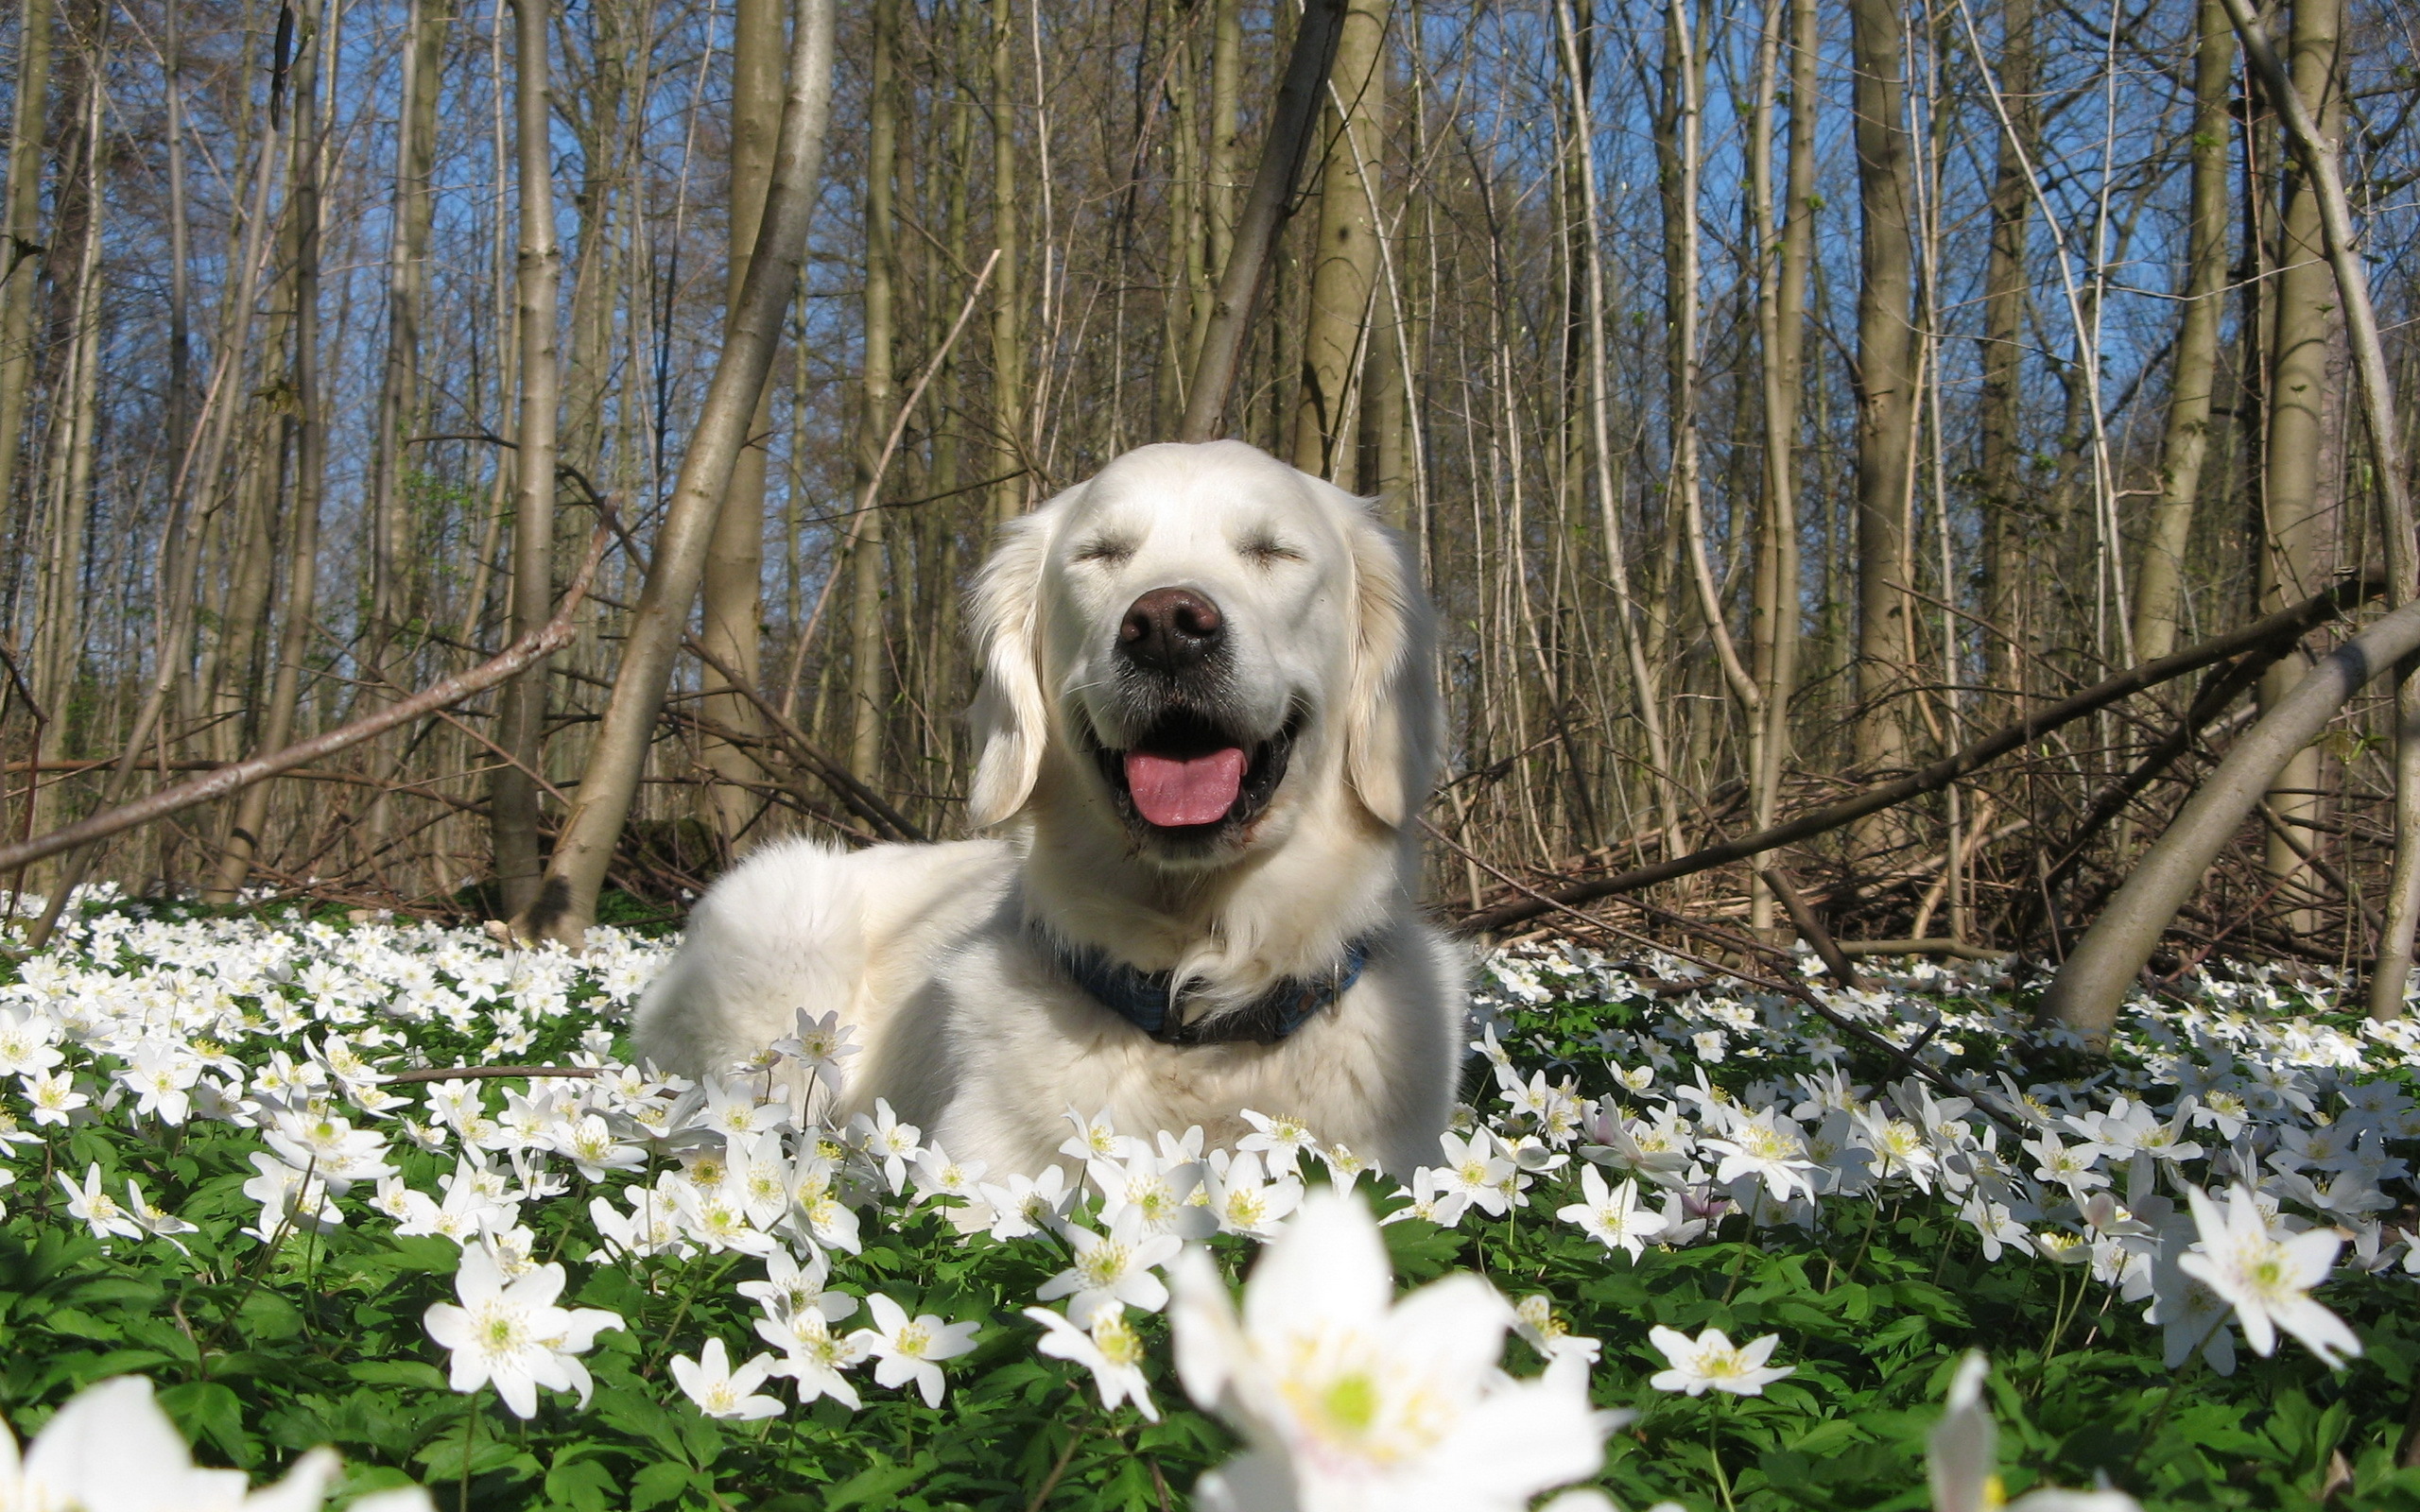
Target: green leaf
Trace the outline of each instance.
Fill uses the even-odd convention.
[[[376,1360],[358,1362],[348,1366],[347,1374],[352,1380],[369,1384],[409,1386],[435,1391],[448,1390],[446,1376],[427,1362],[413,1360]]]
[[[250,1469],[262,1458],[257,1445],[244,1434],[242,1403],[232,1388],[215,1382],[195,1382],[168,1387],[158,1394],[158,1402],[191,1440],[205,1436],[236,1465]]]
[[[848,1507],[877,1503],[902,1488],[925,1478],[935,1466],[934,1456],[925,1452],[908,1464],[899,1465],[877,1454],[874,1464],[834,1489],[824,1502],[825,1512],[839,1512]]]
[[[620,1482],[611,1469],[594,1458],[559,1458],[547,1473],[544,1486],[548,1501],[575,1508],[577,1512],[604,1512],[613,1505],[620,1490]]]
[[[685,1465],[671,1461],[658,1461],[643,1468],[632,1481],[629,1504],[631,1512],[644,1512],[678,1499],[689,1486],[692,1473]]]

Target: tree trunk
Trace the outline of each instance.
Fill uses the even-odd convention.
[[[871,70],[865,208],[864,349],[855,493],[859,505],[851,534],[852,595],[850,631],[852,773],[860,781],[879,787],[888,706],[887,680],[885,516],[874,490],[886,440],[893,421],[894,278],[893,176],[896,168],[897,105],[893,75],[898,0],[873,0],[873,57]]]
[[[2229,208],[2227,187],[2234,55],[2233,32],[2221,0],[2204,0],[2199,9],[2189,222],[2182,294],[2184,307],[2163,444],[2162,490],[2137,570],[2133,637],[2136,658],[2156,661],[2175,645],[2182,576],[2206,455],[2224,284]]]
[[[55,0],[24,0],[5,206],[5,242],[0,242],[0,518],[13,513],[19,456],[23,446],[26,404],[34,365],[32,335],[43,281],[42,187],[44,175]]]
[[[578,791],[535,905],[513,920],[516,935],[582,947],[614,848],[635,793],[692,606],[698,595],[710,534],[771,367],[785,312],[796,288],[820,171],[832,84],[833,0],[801,0],[790,56],[789,81],[773,173],[742,297],[682,465],[636,608],[628,623],[622,661]]]
[[[67,424],[53,429],[56,446],[49,469],[47,532],[30,658],[36,699],[48,716],[37,753],[43,764],[66,756],[76,733],[74,694],[82,663],[86,624],[86,551],[97,425],[106,147],[102,133],[103,97],[97,56],[90,60],[83,125],[83,238],[78,250],[68,361],[61,387],[66,397]],[[36,790],[32,824],[39,831],[57,827],[63,795],[56,782]]]
[[[428,276],[428,249],[435,202],[432,182],[444,33],[451,17],[452,0],[412,0],[403,49],[405,68],[396,151],[393,214],[388,272],[386,348],[377,404],[372,471],[372,665],[384,670],[385,655],[410,611],[404,579],[411,555],[406,481],[408,466],[406,444],[419,421],[420,326]]]
[[[989,511],[995,525],[1023,514],[1030,498],[1030,480],[1024,474],[1026,453],[1025,351],[1022,325],[1015,92],[1013,56],[1014,20],[1011,0],[992,0],[992,48],[988,82],[992,129],[994,241],[1001,253],[993,290],[990,339],[993,375],[993,424],[996,448]]]
[[[1216,281],[1229,264],[1234,245],[1236,199],[1243,162],[1239,117],[1242,29],[1241,0],[1212,0],[1207,150],[1202,198],[1205,247],[1203,278],[1194,304],[1187,361],[1197,369],[1216,304]]]
[[[1816,0],[1773,0],[1768,10],[1752,137],[1751,191],[1758,259],[1756,291],[1764,421],[1763,506],[1758,519],[1755,675],[1764,698],[1758,765],[1750,775],[1754,829],[1770,829],[1774,822],[1789,742],[1789,705],[1796,690],[1801,608],[1800,544],[1796,509],[1798,404],[1805,334],[1806,285],[1812,249],[1818,37]],[[1772,149],[1779,52],[1787,48],[1789,77],[1789,151],[1778,242],[1772,225]],[[1757,877],[1751,887],[1751,928],[1764,935],[1774,928],[1772,891]]]
[[[1219,284],[1188,391],[1187,410],[1179,438],[1194,443],[1218,438],[1227,431],[1227,411],[1259,289],[1268,272],[1312,135],[1345,15],[1346,0],[1306,0],[1265,137],[1261,158],[1219,277]]]
[[[703,582],[702,644],[752,688],[761,686],[761,588],[769,452],[771,428],[771,385],[767,384],[751,424],[751,442],[738,456],[708,548]],[[735,317],[762,215],[781,118],[785,0],[738,0],[735,12],[732,93],[731,190],[726,319]],[[709,785],[710,821],[726,849],[737,842],[758,816],[763,804],[744,784],[763,784],[763,772],[743,747],[709,735],[702,745],[702,762],[719,781]],[[744,696],[726,691],[723,676],[710,665],[704,669],[701,712],[716,724],[751,735],[760,729],[756,707]]]
[[[291,157],[293,254],[291,278],[293,415],[287,421],[296,459],[291,532],[287,541],[288,578],[268,705],[262,720],[261,747],[275,752],[291,743],[301,693],[301,676],[313,636],[321,496],[326,469],[325,415],[320,381],[319,318],[322,150],[319,93],[321,60],[331,40],[320,34],[323,17],[316,0],[303,0],[295,69]],[[225,846],[216,862],[210,896],[231,902],[239,892],[262,847],[272,786],[265,782],[245,789]]]
[[[1648,653],[1632,589],[1612,426],[1607,326],[1611,317],[1604,286],[1604,260],[1594,144],[1593,104],[1584,93],[1571,0],[1557,0],[1557,20],[1575,138],[1580,149],[1587,238],[1586,293],[1589,422],[1607,574],[1614,590],[1614,618],[1633,685],[1634,704],[1648,749],[1648,782],[1668,855],[1684,850],[1678,797],[1664,718],[1664,704],[1655,664]]]
[[[2277,255],[2260,560],[2260,606],[2264,612],[2315,591],[2335,568],[2341,531],[2342,479],[2341,388],[2346,375],[2341,300],[2326,256],[2318,191],[2308,173],[2298,169],[2290,176]],[[2297,749],[2270,784],[2268,802],[2284,824],[2264,838],[2264,867],[2273,877],[2303,876],[2311,885],[2289,883],[2290,892],[2314,892],[2318,882],[2295,846],[2316,850],[2324,837],[2309,822],[2319,817],[2327,768],[2318,747]],[[2343,110],[2337,54],[2342,0],[2295,0],[2288,60],[2295,92],[2310,106],[2323,136],[2334,141],[2342,131]],[[2261,681],[2261,708],[2273,709],[2295,688],[2308,668],[2299,658],[2280,662]],[[2302,906],[2288,910],[2288,927],[2301,935],[2318,929],[2317,909]]]
[[[1986,677],[2000,708],[2012,711],[2021,702],[2029,661],[2023,654],[2037,524],[2029,510],[2021,402],[2030,279],[2029,246],[2034,195],[2028,165],[2039,143],[2038,59],[2035,43],[2036,0],[2003,0],[2001,49],[1996,77],[2007,119],[1996,135],[1996,163],[1991,186],[1978,420],[1979,490],[1985,540],[1982,614],[1989,627],[1984,635]]]
[[[518,278],[520,389],[514,458],[517,474],[509,616],[510,639],[529,634],[549,618],[560,393],[558,324],[562,257],[557,235],[551,163],[552,100],[547,30],[548,0],[514,0],[516,145],[520,238]],[[540,791],[536,779],[542,762],[547,683],[543,674],[516,679],[503,689],[498,744],[505,757],[491,782],[491,824],[501,911],[517,919],[537,904],[541,889]]]
[[[1388,6],[1385,0],[1348,0],[1319,124],[1325,153],[1321,172],[1320,217],[1313,247],[1304,352],[1288,449],[1294,466],[1352,490],[1357,487],[1356,413],[1378,258],[1374,180],[1384,132],[1385,52]]]
[[[1857,472],[1858,626],[1856,760],[1871,775],[1904,768],[1910,760],[1902,695],[1907,681],[1909,550],[1904,523],[1910,484],[1916,410],[1911,223],[1910,141],[1903,117],[1905,82],[1899,9],[1889,0],[1851,0],[1855,84],[1855,139],[1860,195],[1860,284],[1858,303]],[[1882,814],[1858,828],[1860,848],[1875,851],[1895,845],[1905,833],[1898,815]]]

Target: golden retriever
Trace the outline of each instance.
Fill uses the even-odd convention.
[[[724,877],[696,906],[683,947],[636,1011],[637,1050],[663,1069],[697,1077],[761,1057],[801,1012],[838,1011],[863,1052],[848,1061],[837,1117],[869,1109],[879,1096],[959,1160],[1030,1174],[1057,1160],[1071,1107],[1138,1137],[1201,1125],[1215,1143],[1244,1133],[1243,1109],[1301,1120],[1318,1137],[1403,1176],[1436,1158],[1461,1055],[1468,959],[1418,917],[1415,818],[1433,783],[1442,729],[1431,667],[1433,622],[1406,543],[1357,499],[1238,441],[1139,448],[1006,527],[973,593],[983,679],[973,714],[979,748],[968,818],[1000,838],[838,852],[804,840],[769,845]]]

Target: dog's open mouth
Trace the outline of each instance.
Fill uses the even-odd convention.
[[[1271,738],[1249,742],[1191,711],[1171,711],[1132,746],[1122,750],[1097,746],[1096,753],[1104,777],[1130,819],[1171,838],[1209,838],[1223,828],[1246,825],[1265,809],[1284,777],[1299,722],[1291,720]]]

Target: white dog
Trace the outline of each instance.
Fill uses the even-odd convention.
[[[1406,544],[1358,500],[1237,441],[1138,449],[1007,527],[973,594],[983,665],[970,820],[1008,838],[837,852],[802,840],[766,847],[718,883],[695,908],[683,946],[638,1006],[636,1047],[662,1068],[695,1077],[758,1057],[807,1012],[838,1010],[864,1052],[846,1063],[841,1116],[887,1100],[955,1158],[1028,1173],[1056,1161],[1071,1108],[1135,1136],[1201,1125],[1215,1143],[1244,1134],[1243,1109],[1288,1117],[1401,1176],[1434,1160],[1457,1078],[1467,958],[1417,917],[1414,816],[1431,790],[1441,727],[1430,665],[1432,625]]]

